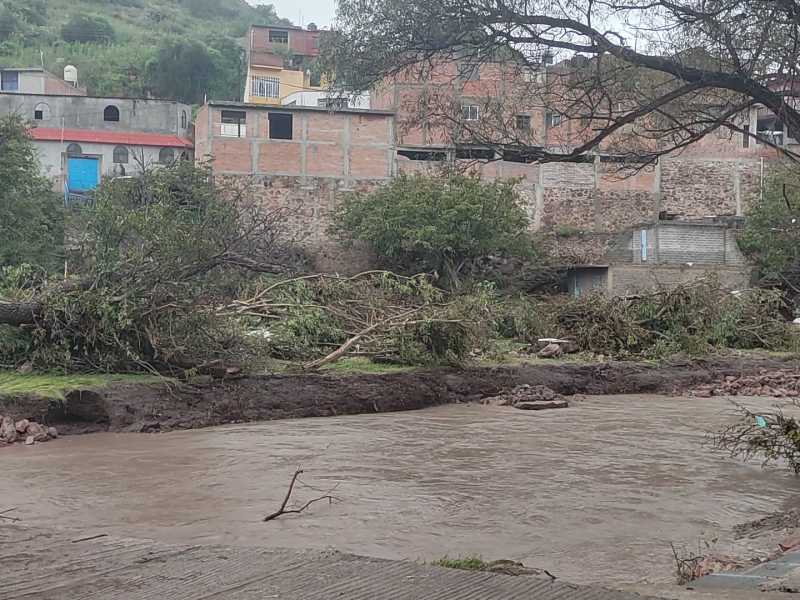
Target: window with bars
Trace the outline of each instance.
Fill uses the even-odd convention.
[[[557,127],[561,126],[562,122],[562,115],[555,111],[549,111],[547,114],[547,125],[550,127]]]
[[[479,117],[479,109],[478,105],[470,104],[461,104],[461,119],[465,121],[477,121]]]
[[[278,77],[258,76],[251,76],[251,96],[266,98],[280,98],[280,81]]]

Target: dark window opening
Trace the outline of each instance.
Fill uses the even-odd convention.
[[[457,148],[455,152],[455,158],[461,160],[491,160],[495,158],[495,154],[494,150],[485,148]]]
[[[522,131],[530,131],[531,127],[531,117],[528,115],[516,115],[515,120],[515,129]]]
[[[114,149],[113,154],[113,162],[119,164],[127,164],[129,160],[129,153],[127,148],[123,146],[119,146]]]
[[[742,142],[743,148],[748,148],[750,147],[750,143],[749,124],[743,126],[743,135]]]
[[[289,35],[288,31],[283,30],[269,30],[268,39],[269,43],[284,44],[289,44]]]
[[[184,109],[181,113],[181,126],[182,130],[187,128],[188,120],[187,114],[185,110]]]
[[[246,111],[241,111],[221,110],[221,119],[222,123],[227,124],[244,124],[246,120]]]
[[[442,161],[446,159],[446,152],[442,151],[426,150],[397,150],[397,155],[416,161]]]
[[[269,129],[269,139],[289,140],[293,139],[293,117],[291,114],[281,113],[268,113]]]
[[[44,103],[37,103],[34,108],[34,116],[35,120],[49,120],[51,115],[50,106]]]
[[[590,125],[591,121],[591,116],[589,115],[582,115],[580,119],[580,122],[581,126],[586,127]]]
[[[173,163],[175,158],[175,154],[173,148],[162,148],[159,153],[159,162],[162,164],[168,165]]]
[[[116,106],[110,105],[105,108],[103,113],[104,121],[109,122],[120,122],[120,111]]]
[[[77,155],[82,154],[82,149],[80,145],[73,143],[72,143],[67,146],[66,150],[67,154],[72,155]]]
[[[189,156],[188,152],[184,150],[183,152],[182,150],[180,157],[182,161],[184,161],[189,160]]]
[[[756,139],[758,143],[767,142],[778,145],[783,145],[783,123],[773,115],[758,117],[757,124]]]
[[[313,48],[318,49],[319,47],[319,38],[318,36],[314,36],[312,39],[312,44]]]
[[[507,147],[503,149],[503,161],[510,162],[528,164],[535,162],[540,158],[543,149],[540,147],[529,147],[525,148],[517,147]]]
[[[0,89],[3,91],[18,91],[19,79],[19,73],[16,71],[3,71],[0,75]]]

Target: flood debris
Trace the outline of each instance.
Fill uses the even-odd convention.
[[[569,407],[569,401],[564,395],[557,393],[550,388],[542,385],[533,385],[523,384],[482,400],[483,404],[498,406],[510,406],[523,410],[540,410]],[[584,399],[582,394],[573,397],[577,402]]]
[[[0,415],[0,447],[6,446],[16,443],[21,443],[27,445],[32,445],[38,442],[45,442],[58,437],[58,433],[55,427],[49,427],[27,419],[22,419],[15,421],[8,415]]]
[[[728,375],[722,380],[701,385],[689,392],[690,396],[705,398],[713,396],[757,396],[781,398],[793,398],[800,397],[800,372],[785,370],[769,370],[761,368],[757,375],[738,376],[734,375]]]
[[[295,470],[292,477],[286,494],[279,509],[263,518],[264,523],[270,521],[284,514],[298,514],[308,509],[311,504],[323,500],[328,500],[330,505],[335,501],[340,501],[340,499],[330,494],[338,487],[338,483],[332,488],[326,492],[321,496],[313,498],[298,508],[286,508],[290,499],[296,483],[299,483],[311,489],[316,489],[304,483],[297,478],[305,472],[299,468]]]

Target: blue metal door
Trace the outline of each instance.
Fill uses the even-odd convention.
[[[71,191],[80,191],[92,189],[97,185],[99,174],[99,162],[97,158],[69,157],[67,166],[68,170],[68,189]]]

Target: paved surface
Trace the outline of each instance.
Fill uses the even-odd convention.
[[[444,600],[641,600],[645,597],[632,593],[579,586],[546,579],[461,571],[401,561],[380,560],[335,552],[300,551],[212,546],[176,546],[148,541],[108,536],[93,537],[91,533],[75,534],[65,530],[49,531],[0,522],[0,595],[4,599],[90,600],[101,599],[216,600],[285,599],[402,600],[409,599]]]
[[[742,569],[725,572],[711,574],[694,581],[691,585],[698,590],[715,589],[730,589],[793,592],[800,592],[800,551],[794,551],[771,561]]]

